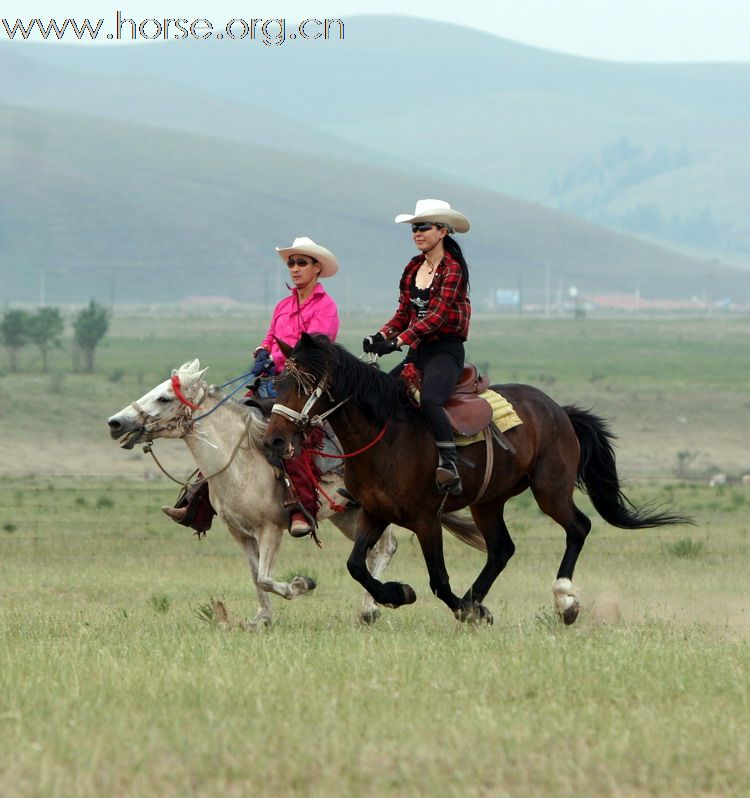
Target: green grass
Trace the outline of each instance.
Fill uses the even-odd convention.
[[[750,319],[742,317],[689,318],[555,319],[503,317],[476,314],[467,348],[467,356],[488,369],[493,382],[526,382],[539,386],[561,403],[572,402],[594,407],[628,426],[643,426],[646,421],[679,429],[678,417],[695,426],[685,438],[685,450],[705,423],[715,428],[734,420],[740,427],[750,408],[742,377],[750,365],[746,343],[750,336]],[[64,379],[38,373],[39,359],[31,349],[21,357],[21,374],[0,376],[0,432],[25,436],[44,426],[83,435],[94,430],[101,441],[100,430],[91,424],[94,418],[102,419],[169,376],[171,369],[196,356],[210,368],[207,379],[220,383],[244,372],[250,364],[252,351],[265,333],[266,313],[261,309],[217,317],[161,316],[146,313],[115,316],[110,332],[97,353],[96,375],[65,374]],[[363,334],[382,324],[384,316],[343,319],[340,342],[359,353]],[[51,353],[51,368],[56,374],[70,369],[70,354],[64,350]],[[65,418],[65,430],[60,429],[61,407]],[[393,355],[383,365],[397,363]]]
[[[286,539],[276,572],[315,573],[318,589],[288,604],[274,597],[275,627],[264,633],[243,632],[235,624],[255,609],[242,553],[219,524],[202,543],[157,511],[172,489],[162,484],[64,480],[51,489],[45,480],[7,480],[0,491],[2,506],[14,503],[17,531],[0,536],[0,738],[0,793],[6,798],[34,795],[398,795],[665,796],[746,794],[750,787],[746,728],[750,722],[748,619],[744,614],[749,525],[731,512],[699,509],[711,490],[677,483],[635,489],[637,502],[670,496],[685,512],[696,512],[700,533],[710,543],[698,560],[675,558],[668,549],[686,537],[684,527],[626,533],[596,522],[577,570],[584,611],[576,625],[566,629],[551,614],[551,588],[564,537],[524,496],[507,513],[518,551],[487,600],[497,622],[490,628],[463,627],[431,593],[418,547],[403,530],[391,577],[413,583],[419,598],[416,605],[384,613],[377,626],[361,629],[356,620],[359,592],[343,566],[349,546],[332,527],[323,530],[324,549]],[[464,589],[480,569],[481,555],[447,538],[446,557],[456,590]],[[230,625],[213,623],[212,597],[226,603]],[[102,493],[114,497],[114,506],[90,510]]]
[[[691,538],[682,538],[667,547],[667,551],[676,557],[688,559],[696,559],[700,557],[704,551],[705,547],[704,541],[695,541]]]
[[[564,535],[524,493],[508,505],[505,516],[518,550],[486,600],[496,622],[492,628],[463,627],[430,592],[419,546],[404,530],[389,577],[413,584],[419,601],[397,611],[385,609],[376,627],[362,628],[357,621],[360,593],[344,566],[350,546],[333,528],[324,527],[322,552],[308,541],[285,540],[275,569],[278,577],[305,574],[318,582],[315,592],[287,603],[273,596],[274,628],[264,633],[242,631],[241,621],[257,609],[243,554],[218,522],[203,541],[161,515],[158,506],[174,501],[177,486],[162,477],[146,479],[147,457],[119,450],[106,436],[105,418],[168,376],[170,368],[198,355],[216,383],[242,372],[263,330],[260,315],[209,319],[116,315],[93,376],[70,375],[54,380],[30,372],[0,376],[0,437],[10,453],[0,487],[0,796],[290,795],[505,796],[741,796],[750,794],[747,572],[750,555],[749,490],[735,478],[748,470],[747,319],[567,320],[477,318],[468,351],[499,381],[521,380],[540,385],[561,402],[576,402],[609,417],[619,437],[618,459],[628,495],[638,504],[663,501],[696,518],[696,526],[625,532],[605,526],[582,495],[578,501],[595,523],[575,573],[583,611],[574,627],[563,628],[552,612],[551,586],[564,548]],[[483,556],[446,536],[446,559],[455,591],[463,593],[481,568]],[[342,341],[352,348],[383,319],[347,321]],[[731,477],[728,485],[711,489],[703,476],[721,467]],[[182,444],[163,442],[160,454],[171,469]],[[694,452],[680,481],[674,477],[680,450]],[[9,476],[22,455],[29,469]],[[54,367],[63,371],[65,353],[56,351]],[[215,610],[217,598],[227,608],[228,622]]]

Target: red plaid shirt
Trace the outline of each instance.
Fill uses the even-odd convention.
[[[436,268],[434,278],[430,288],[429,303],[426,315],[422,319],[418,319],[411,303],[410,291],[417,271],[426,258],[422,253],[408,263],[401,277],[399,303],[395,315],[379,330],[387,337],[399,335],[404,344],[416,349],[421,342],[434,341],[447,336],[455,336],[463,341],[467,339],[471,312],[470,302],[462,276],[461,265],[446,251],[444,257]]]

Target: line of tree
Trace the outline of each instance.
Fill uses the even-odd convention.
[[[29,344],[35,345],[41,353],[44,373],[48,372],[48,359],[50,351],[61,348],[64,329],[64,321],[60,310],[55,307],[44,307],[37,310],[34,314],[18,309],[7,310],[0,321],[0,340],[8,352],[10,372],[18,372],[18,356],[22,348]],[[75,370],[87,373],[93,372],[96,349],[108,330],[111,312],[106,308],[93,300],[77,314],[73,322],[73,361]]]

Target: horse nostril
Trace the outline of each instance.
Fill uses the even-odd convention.
[[[122,427],[122,423],[118,420],[113,418],[108,420],[108,424],[110,429],[114,431],[118,430]]]

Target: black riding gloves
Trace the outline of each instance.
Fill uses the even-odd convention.
[[[365,337],[362,344],[363,352],[368,353],[372,353],[373,351],[372,346],[376,344],[385,340],[385,336],[381,332],[377,332],[372,335]]]
[[[376,342],[371,345],[369,352],[381,356],[391,353],[399,349],[397,338],[392,338],[387,340]]]

